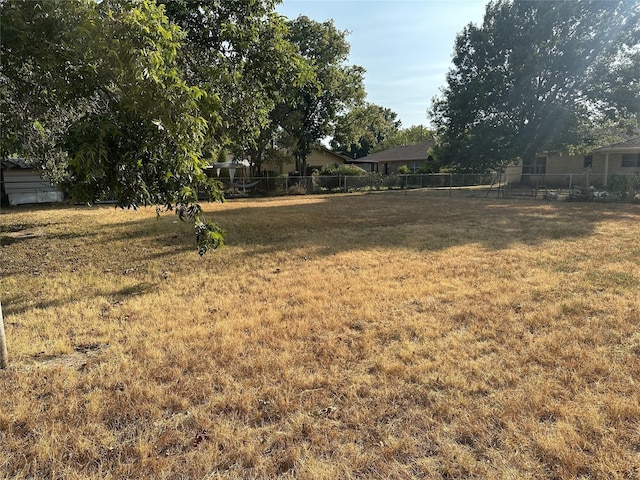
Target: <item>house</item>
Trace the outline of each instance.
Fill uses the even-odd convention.
[[[640,135],[629,140],[594,150],[590,168],[600,167],[600,172],[604,178],[604,185],[606,185],[606,181],[609,175],[614,174],[640,174]],[[585,166],[588,160],[585,159]]]
[[[307,170],[306,174],[309,175],[315,170],[319,170],[323,167],[332,166],[336,164],[341,165],[345,165],[350,158],[338,152],[334,152],[323,146],[319,146],[313,148],[307,159]],[[295,171],[295,161],[292,155],[285,155],[278,161],[268,159],[263,162],[263,169],[273,175],[277,175],[288,174]]]
[[[614,174],[621,175],[640,174],[640,136],[612,145],[596,149],[584,155],[540,155],[528,163],[517,165],[518,171],[510,170],[508,181],[512,183],[522,183],[531,185],[540,184],[550,187],[564,187],[579,183],[606,186],[609,177]]]
[[[21,204],[44,203],[59,202],[64,200],[64,194],[58,188],[45,178],[41,177],[41,172],[33,168],[29,164],[25,159],[19,158],[8,158],[1,160],[0,174],[1,194],[2,203],[7,203],[12,206]]]
[[[406,165],[413,173],[417,173],[420,169],[427,166],[427,162],[431,161],[430,150],[434,144],[433,140],[417,143],[419,144],[398,146],[394,147],[356,159],[349,160],[349,163],[357,165],[369,172],[376,172],[384,174],[395,174],[401,166]]]

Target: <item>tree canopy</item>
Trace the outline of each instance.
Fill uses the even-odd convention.
[[[2,151],[21,152],[55,178],[65,182],[76,199],[84,201],[94,201],[101,198],[114,198],[120,206],[136,208],[140,205],[187,206],[197,201],[196,189],[216,195],[215,186],[207,182],[203,171],[202,144],[210,124],[201,115],[201,105],[216,98],[207,99],[206,91],[186,83],[175,63],[184,37],[178,26],[169,22],[160,6],[151,1],[104,0],[100,3],[76,0],[62,0],[42,3],[11,1],[2,3],[3,30],[2,41],[3,81],[2,87],[5,105]]]
[[[440,98],[435,98],[430,114],[437,129],[438,143],[436,154],[440,162],[462,169],[483,171],[521,158],[527,161],[544,151],[558,151],[597,143],[596,132],[603,123],[614,125],[637,116],[640,111],[638,52],[640,24],[638,20],[640,11],[636,3],[628,0],[552,2],[521,0],[497,0],[488,4],[482,26],[469,24],[456,39],[453,67],[447,75],[447,83]]]
[[[217,0],[160,0],[165,4],[168,17],[187,33],[180,62],[189,80],[220,100],[219,106],[214,113],[220,120],[218,128],[210,130],[206,148],[214,151],[224,148],[237,156],[252,158],[259,166],[266,143],[273,137],[274,131],[270,115],[278,101],[283,101],[283,94],[289,85],[298,83],[298,78],[304,75],[306,66],[292,44],[287,39],[287,26],[284,18],[275,13],[274,7],[277,2],[272,0],[240,0],[232,2],[221,2]]]
[[[354,158],[361,158],[375,151],[376,147],[397,134],[401,125],[396,113],[389,109],[372,103],[366,103],[354,107],[337,119],[334,134],[330,144],[333,150],[345,152]]]
[[[321,23],[302,17],[290,21],[274,12],[276,0],[240,0],[232,2],[213,0],[56,0],[37,2],[9,0],[2,2],[2,72],[0,76],[3,110],[0,148],[4,156],[17,153],[27,156],[55,181],[64,182],[77,200],[90,201],[103,197],[115,198],[123,208],[154,203],[171,207],[195,201],[197,192],[219,198],[217,186],[206,180],[202,169],[223,150],[252,160],[257,171],[266,153],[287,145],[296,158],[301,171],[313,145],[333,133],[337,116],[364,99],[363,68],[346,64],[349,48],[345,32],[336,29],[331,20]]]
[[[432,139],[434,134],[433,130],[424,125],[413,125],[406,128],[402,128],[386,138],[371,151],[375,152],[398,146],[407,145],[413,145],[427,141]]]
[[[282,101],[277,104],[271,117],[281,130],[281,141],[291,149],[296,160],[296,169],[304,174],[306,168],[306,160],[313,146],[332,133],[338,116],[349,108],[363,101],[365,95],[363,83],[364,68],[346,64],[350,47],[346,39],[347,32],[338,30],[331,20],[321,23],[312,20],[305,16],[301,16],[296,19],[288,22],[289,32],[287,38],[296,47],[299,54],[309,67],[310,71],[304,82],[290,85]]]

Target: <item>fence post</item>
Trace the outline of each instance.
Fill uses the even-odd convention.
[[[569,177],[569,190],[573,189],[572,188],[572,180],[573,174],[570,174]]]
[[[2,306],[0,302],[0,369],[5,369],[8,365],[8,355],[6,343],[6,339],[2,311]]]
[[[505,168],[504,177],[504,181],[501,187],[500,182],[499,184],[498,195],[496,196],[500,197],[500,191],[502,188],[502,197],[505,198],[506,196],[506,189],[509,184],[508,172],[507,172]]]
[[[449,194],[450,192],[450,198],[452,195],[452,191],[453,177],[453,173],[450,173],[449,176],[450,183],[449,188],[450,186]]]

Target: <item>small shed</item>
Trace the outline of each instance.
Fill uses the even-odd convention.
[[[3,204],[5,201],[12,206],[24,204],[62,202],[64,198],[64,194],[58,188],[45,178],[43,178],[40,172],[32,167],[27,160],[20,158],[8,158],[1,161],[1,193]]]

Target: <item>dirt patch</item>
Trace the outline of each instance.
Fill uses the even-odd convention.
[[[70,353],[61,355],[47,355],[43,353],[38,354],[33,357],[34,363],[45,366],[58,366],[70,368],[75,368],[81,370],[85,368],[89,362],[97,356],[100,352],[108,347],[108,344],[96,344],[81,345],[74,347],[74,351]]]
[[[6,246],[26,240],[43,237],[45,233],[45,226],[40,226],[24,228],[20,228],[16,226],[5,229],[0,236],[0,246]]]

